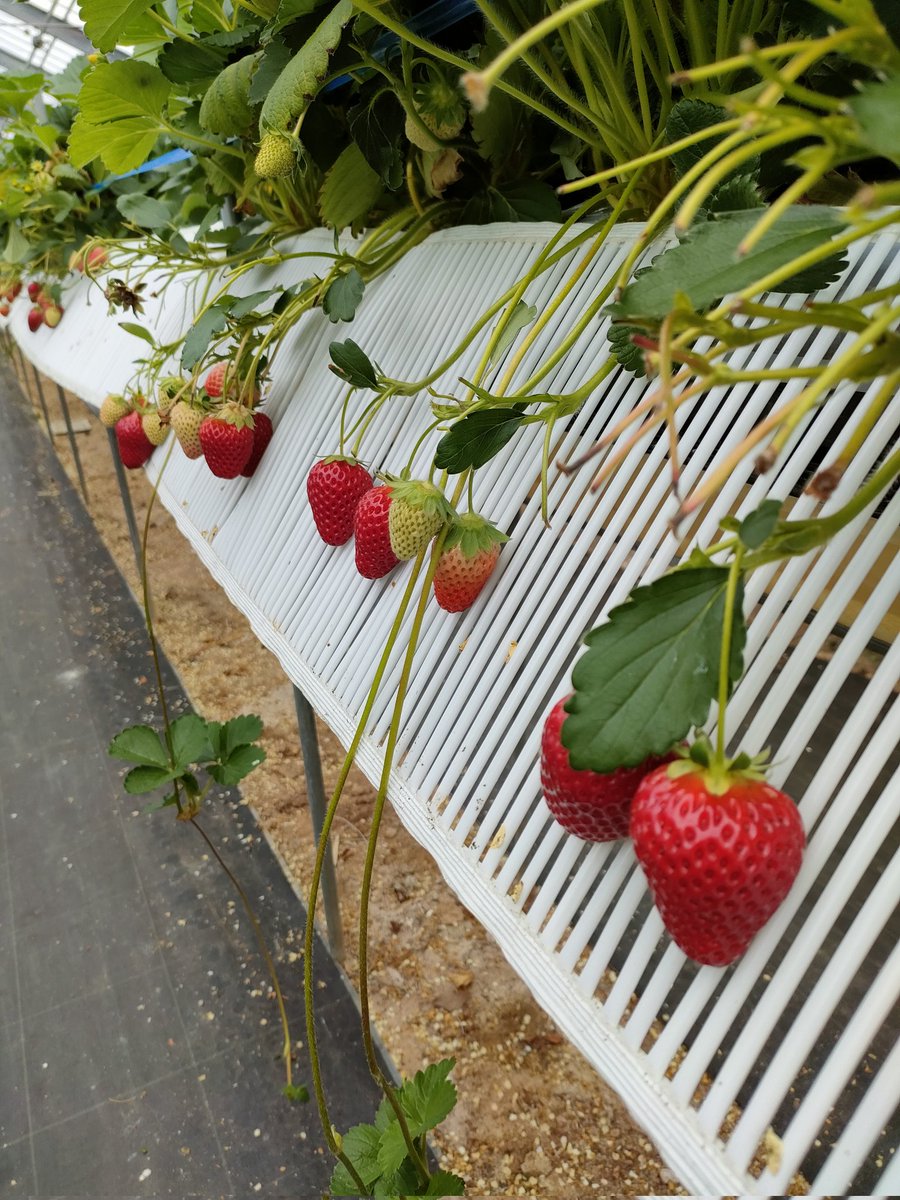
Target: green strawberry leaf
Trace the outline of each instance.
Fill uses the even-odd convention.
[[[225,723],[210,721],[207,724],[207,733],[211,749],[211,759],[220,760],[227,756],[225,737]]]
[[[527,305],[523,300],[519,300],[505,325],[492,354],[489,366],[501,360],[512,345],[519,332],[533,322],[537,315],[537,308],[533,305]]]
[[[208,768],[211,776],[223,787],[233,787],[264,761],[267,755],[263,748],[255,745],[243,745],[237,747],[228,757],[225,762],[212,765]]]
[[[373,1193],[377,1200],[397,1200],[401,1197],[408,1197],[422,1194],[420,1181],[412,1161],[407,1157],[396,1171],[380,1177],[375,1181]]]
[[[365,283],[358,270],[354,267],[337,277],[327,290],[323,298],[323,310],[333,323],[352,321],[365,290]]]
[[[229,305],[229,314],[234,320],[239,320],[253,312],[261,304],[273,296],[276,292],[271,289],[252,293],[243,297],[236,297]]]
[[[776,224],[748,254],[739,255],[739,245],[761,217],[758,210],[725,214],[693,227],[683,241],[660,254],[649,267],[637,273],[633,281],[625,287],[618,301],[606,309],[616,320],[643,319],[660,320],[687,301],[697,311],[705,311],[725,296],[752,286],[757,281],[828,241],[847,224],[846,219],[839,211],[827,207],[809,205],[788,209]]]
[[[144,327],[136,323],[124,321],[125,322],[118,322],[119,327],[132,335],[140,338],[151,345],[155,347],[156,343],[152,333]]]
[[[749,549],[757,549],[768,539],[775,529],[783,502],[775,499],[770,499],[762,502],[758,508],[752,512],[740,522],[737,532],[742,543]]]
[[[372,98],[348,110],[347,117],[351,135],[368,164],[389,190],[397,190],[402,186],[404,177],[404,111],[395,93],[389,89],[379,89]]]
[[[411,1134],[416,1137],[434,1128],[442,1122],[455,1106],[457,1099],[456,1086],[447,1078],[455,1065],[455,1059],[450,1058],[428,1066],[402,1085],[399,1095],[401,1105],[407,1117]]]
[[[722,107],[699,99],[682,99],[673,106],[666,121],[666,135],[670,144],[714,126],[728,119],[730,114]],[[671,160],[676,175],[681,178],[727,135],[719,133],[674,153]],[[731,179],[736,171],[754,176],[758,170],[760,160],[756,156],[747,163],[742,163],[727,179]]]
[[[357,344],[349,339],[343,342],[332,342],[329,347],[329,353],[332,361],[330,367],[332,371],[354,387],[365,388],[375,391],[379,388],[378,380],[375,369],[370,360]]]
[[[858,125],[858,136],[863,145],[875,154],[887,158],[900,166],[900,74],[895,74],[884,81],[867,85],[859,93],[848,101],[848,106]]]
[[[243,714],[224,723],[225,750],[224,752],[227,757],[239,746],[257,741],[263,732],[263,721],[257,714]]]
[[[643,378],[646,374],[645,351],[631,340],[633,334],[643,332],[638,326],[624,323],[610,324],[607,335],[611,350],[620,365],[638,378]]]
[[[360,1124],[349,1129],[342,1139],[342,1149],[366,1184],[370,1187],[382,1172],[378,1162],[378,1154],[381,1136],[378,1130],[371,1124]],[[338,1162],[335,1166],[330,1185],[331,1194],[337,1196],[359,1196],[358,1188],[342,1163]]]
[[[282,1090],[282,1094],[292,1103],[307,1103],[309,1100],[309,1092],[306,1086],[295,1084],[286,1084]]]
[[[453,1173],[442,1170],[437,1170],[431,1176],[425,1195],[435,1197],[452,1197],[465,1195],[465,1181]]]
[[[468,469],[481,467],[489,461],[508,443],[525,419],[525,404],[518,404],[511,408],[482,409],[471,413],[459,420],[441,439],[436,449],[434,461],[437,468],[445,470],[450,474],[458,474]]]
[[[121,195],[116,202],[116,206],[126,221],[143,228],[152,229],[159,229],[171,224],[174,215],[169,206],[156,198],[136,193]]]
[[[184,339],[181,358],[181,366],[186,371],[191,371],[206,351],[212,338],[226,329],[229,301],[216,303],[206,310],[195,322]]]
[[[382,193],[383,185],[381,177],[369,164],[359,146],[354,142],[345,148],[327,173],[320,193],[319,206],[323,224],[339,232],[365,217],[377,202]]]
[[[695,726],[703,725],[718,690],[719,661],[728,571],[726,567],[692,567],[679,569],[646,586],[635,588],[625,603],[611,610],[606,622],[586,635],[587,650],[572,672],[575,691],[565,708],[571,714],[563,724],[562,739],[574,768],[607,773],[621,766],[636,766],[649,756],[664,754]],[[746,631],[741,609],[743,592],[738,589],[731,647],[730,678],[733,683],[741,675]]]
[[[145,725],[137,725],[125,729],[112,740],[107,751],[110,756],[134,763],[166,768],[170,767],[168,752],[159,735],[154,729]]]
[[[173,757],[176,765],[183,768],[197,762],[204,761],[212,757],[212,751],[205,721],[196,714],[190,713],[177,718],[172,724],[171,733]]]
[[[128,794],[137,795],[149,792],[179,777],[181,772],[177,770],[153,766],[138,766],[127,773],[123,781],[125,790]]]
[[[379,1142],[377,1156],[377,1167],[380,1175],[391,1175],[399,1169],[407,1155],[407,1148],[401,1127],[395,1118],[379,1135]],[[410,1133],[416,1137],[411,1128]]]

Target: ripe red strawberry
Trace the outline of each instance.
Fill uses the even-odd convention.
[[[373,481],[369,471],[354,459],[341,456],[330,456],[314,464],[307,477],[307,493],[313,517],[319,534],[327,544],[335,546],[345,544],[354,533],[354,515],[361,498],[373,488]]]
[[[221,407],[215,414],[205,417],[199,428],[199,437],[204,456],[211,472],[219,478],[232,479],[239,475],[248,461],[253,448],[253,418],[249,409],[233,402]]]
[[[34,306],[29,311],[27,318],[28,329],[32,332],[36,332],[44,322],[44,311],[38,306]]]
[[[208,373],[204,382],[204,386],[207,393],[211,398],[218,398],[222,396],[226,375],[231,367],[231,373],[234,374],[231,362],[219,362],[212,367]]]
[[[389,528],[389,512],[391,505],[391,486],[374,486],[364,494],[357,505],[354,518],[355,550],[356,567],[360,574],[369,579],[381,578],[387,574],[399,563],[391,547]]]
[[[0,316],[5,318],[9,316],[10,312],[10,304],[5,300],[2,302],[0,302]]]
[[[568,751],[561,742],[561,728],[567,715],[564,709],[568,696],[556,703],[546,719],[542,735],[540,768],[543,792],[551,814],[567,831],[587,841],[602,842],[628,837],[631,808],[636,789],[647,774],[665,763],[671,762],[675,756],[653,757],[634,767],[621,767],[608,773],[574,769],[570,764]]]
[[[413,559],[454,515],[442,492],[433,484],[424,481],[391,479],[392,497],[389,515],[391,545],[394,553],[399,560]]]
[[[42,290],[40,283],[32,279],[27,286],[27,294],[30,300],[36,301]]]
[[[271,420],[266,413],[259,411],[253,411],[253,429],[254,439],[250,456],[240,475],[248,478],[253,476],[273,435],[273,426]]]
[[[682,950],[698,963],[723,967],[738,958],[785,898],[800,868],[805,841],[802,820],[792,799],[766,782],[758,766],[744,755],[727,767],[708,766],[698,759],[708,758],[707,750],[699,740],[691,750],[692,757],[657,769],[640,783],[633,804],[630,830],[634,846],[666,928]]]
[[[448,612],[457,613],[469,607],[476,599],[487,582],[497,562],[501,545],[507,538],[476,513],[467,513],[456,519],[446,538],[434,577],[434,595],[439,605]]]
[[[143,466],[153,453],[154,447],[147,437],[142,427],[141,416],[138,411],[132,411],[118,421],[114,427],[119,451],[122,462],[126,468],[133,469]]]

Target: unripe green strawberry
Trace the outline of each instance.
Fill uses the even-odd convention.
[[[106,428],[114,428],[118,421],[132,410],[132,404],[123,396],[110,394],[103,399],[99,411],[99,418]]]
[[[428,131],[435,135],[432,139],[411,113],[407,111],[406,134],[410,141],[419,148],[426,151],[432,151],[440,148],[440,143],[434,139],[448,140],[457,137],[466,121],[466,110],[460,90],[455,84],[446,78],[437,66],[429,66],[429,80],[416,86],[413,92],[413,105],[415,112]]]
[[[153,446],[159,446],[164,442],[168,433],[168,422],[164,422],[158,408],[155,405],[144,410],[141,416],[141,422],[144,433]]]
[[[199,427],[206,414],[202,408],[186,401],[182,400],[175,403],[169,415],[169,422],[184,453],[190,459],[196,459],[201,457],[203,452],[199,436]]]
[[[186,391],[186,381],[180,377],[174,376],[168,376],[159,380],[157,387],[157,406],[161,415],[169,413],[176,399]]]
[[[254,164],[255,173],[262,179],[278,178],[289,175],[293,172],[295,165],[295,155],[292,143],[284,136],[274,133],[267,133],[262,140]]]
[[[434,595],[439,605],[446,611],[456,613],[468,608],[476,599],[487,582],[496,564],[502,543],[509,539],[478,514],[469,512],[459,517],[453,524],[444,544],[434,577]]]
[[[423,481],[391,480],[391,503],[389,513],[389,531],[392,551],[400,561],[415,557],[436,535],[453,516],[453,511],[440,490],[433,484]]]

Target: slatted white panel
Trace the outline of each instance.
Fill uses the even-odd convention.
[[[641,581],[656,577],[674,562],[665,438],[640,445],[603,492],[590,493],[591,467],[571,477],[551,472],[551,530],[541,523],[537,490],[540,430],[530,426],[478,475],[476,506],[513,537],[475,608],[456,618],[431,607],[426,618],[391,782],[391,797],[404,824],[433,855],[449,884],[492,934],[552,1018],[618,1091],[687,1187],[697,1193],[783,1192],[798,1168],[823,1192],[874,1191],[898,1178],[882,1129],[895,1120],[900,1091],[894,1011],[900,985],[897,953],[900,647],[890,647],[868,680],[854,671],[858,658],[897,598],[900,566],[889,553],[900,515],[900,491],[873,521],[871,507],[819,555],[755,573],[748,584],[748,669],[729,706],[729,727],[749,752],[773,747],[773,781],[798,799],[810,839],[803,869],[788,899],[739,964],[727,970],[695,967],[666,939],[629,843],[588,847],[551,824],[540,793],[536,759],[543,716],[565,690],[582,634]],[[162,479],[161,496],[202,560],[341,739],[348,742],[398,603],[403,570],[375,585],[355,575],[352,546],[331,550],[315,534],[305,497],[305,477],[316,456],[335,451],[343,386],[327,368],[329,341],[351,336],[394,378],[421,378],[454,347],[475,316],[521,275],[553,227],[501,226],[441,232],[372,284],[352,326],[331,326],[319,312],[305,317],[279,354],[268,399],[277,434],[253,480],[224,482],[175,451]],[[13,322],[19,341],[42,369],[94,403],[127,381],[136,345],[74,294],[60,329],[33,337]],[[709,542],[725,512],[747,513],[765,497],[798,493],[792,515],[811,515],[817,506],[798,489],[816,455],[835,456],[850,436],[878,382],[860,387],[862,402],[849,409],[850,387],[805,420],[796,443],[768,477],[753,479],[749,467],[736,472],[696,532],[699,543]],[[781,404],[803,385],[722,387],[679,415],[685,492],[753,427],[776,397]],[[647,385],[619,371],[558,434],[557,458],[579,454],[644,395]],[[400,470],[428,418],[428,397],[393,399],[370,428],[362,453],[375,467]],[[597,256],[561,312],[527,354],[519,378],[539,363],[621,261],[636,231],[623,226]],[[840,337],[799,331],[776,346],[753,346],[733,355],[733,365],[817,364],[834,357]],[[852,266],[827,297],[891,282],[900,275],[897,242],[888,235],[852,252]],[[825,511],[841,506],[893,443],[900,421],[900,395],[891,400]],[[605,322],[594,321],[540,389],[570,391],[594,372],[605,354]],[[393,657],[359,755],[370,779],[379,778],[403,645]],[[241,292],[307,278],[315,267],[305,258],[241,280]],[[186,324],[192,300],[169,289],[156,319],[169,336]],[[525,298],[541,311],[578,257],[578,252],[530,286]],[[783,1153],[759,1181],[749,1172],[761,1139],[771,1127],[784,1140]],[[817,656],[863,582],[868,583],[849,631],[826,663]],[[448,392],[476,369],[482,337],[435,386]],[[328,237],[315,232],[297,242],[313,253],[330,249]],[[826,750],[812,755],[809,743],[822,724]],[[423,470],[433,454],[435,436],[415,459]]]

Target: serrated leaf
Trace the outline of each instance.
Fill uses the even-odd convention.
[[[458,474],[468,469],[481,467],[489,461],[508,443],[525,418],[525,404],[512,408],[482,409],[469,414],[456,423],[440,440],[436,449],[434,461],[436,467],[451,474]]]
[[[292,56],[290,48],[281,40],[274,38],[266,44],[260,56],[258,64],[250,85],[249,100],[252,105],[262,104],[281,73],[286,67]]]
[[[553,188],[539,180],[529,179],[513,183],[488,187],[468,200],[460,217],[460,223],[484,224],[508,221],[549,222],[557,223],[563,219],[559,198]]]
[[[329,352],[332,363],[331,369],[352,386],[377,391],[379,387],[375,369],[370,360],[357,344],[348,339],[343,342],[332,342],[329,347]]]
[[[169,762],[168,751],[157,732],[147,725],[137,725],[125,729],[112,740],[107,751],[110,756],[134,763],[168,768]]]
[[[126,220],[140,227],[150,229],[158,229],[168,225],[172,220],[172,214],[170,208],[164,203],[156,198],[138,193],[133,193],[120,196],[116,202],[116,207]]]
[[[136,337],[140,338],[152,346],[156,345],[155,339],[152,333],[144,327],[134,322],[123,321],[118,323],[120,328]]]
[[[895,75],[882,82],[868,84],[855,96],[848,101],[848,107],[857,121],[859,141],[875,154],[889,159],[900,165],[900,75]]]
[[[100,156],[110,172],[126,172],[142,164],[153,149],[160,134],[165,131],[163,114],[172,86],[159,69],[137,60],[124,60],[99,64],[86,76],[79,97],[80,108],[69,137],[69,156],[74,166],[82,166]]]
[[[270,131],[282,133],[295,123],[317,93],[320,80],[327,74],[330,56],[341,40],[344,26],[353,16],[353,0],[339,0],[304,45],[282,71],[269,91],[260,114],[259,131],[261,136]]]
[[[633,334],[645,332],[637,326],[625,323],[614,323],[609,326],[607,335],[611,351],[621,366],[640,379],[646,376],[646,370],[645,351],[634,343],[632,339]]]
[[[350,109],[347,115],[351,136],[369,165],[386,187],[395,191],[402,186],[404,178],[404,111],[395,93],[390,90],[379,90],[373,97]]]
[[[268,300],[275,294],[273,290],[266,290],[253,293],[244,297],[237,297],[230,303],[229,312],[230,316],[235,319],[240,319],[252,312],[262,303]]]
[[[133,795],[140,795],[154,790],[178,777],[179,772],[155,766],[138,766],[126,774],[123,783],[126,793]]]
[[[191,328],[184,340],[181,358],[181,366],[186,371],[191,371],[206,351],[212,338],[226,328],[227,322],[226,308],[220,305],[214,305],[203,313]]]
[[[204,761],[213,756],[207,731],[206,722],[196,714],[188,713],[176,719],[171,726],[172,753],[176,765],[183,768],[197,762]]]
[[[764,207],[763,201],[758,189],[755,178],[748,174],[739,174],[731,177],[717,187],[703,205],[707,212],[724,213],[749,210]]]
[[[403,1084],[399,1094],[400,1102],[406,1115],[412,1136],[416,1137],[437,1127],[454,1108],[457,1098],[456,1088],[448,1077],[455,1065],[455,1059],[451,1058],[429,1065]]]
[[[326,175],[320,194],[319,207],[323,223],[338,232],[360,220],[368,214],[381,196],[383,187],[381,177],[370,167],[357,143],[352,143],[344,149]]]
[[[29,256],[31,249],[29,242],[24,236],[16,223],[11,223],[8,228],[7,239],[2,254],[2,261],[6,263],[17,264],[24,262]]]
[[[411,1160],[407,1156],[396,1171],[381,1177],[375,1181],[373,1193],[376,1200],[395,1200],[420,1194],[421,1186],[416,1170]]]
[[[846,219],[837,210],[816,206],[798,206],[789,209],[752,250],[740,258],[737,249],[761,216],[757,210],[722,215],[695,226],[681,243],[664,251],[624,289],[618,301],[606,310],[618,319],[638,318],[660,320],[676,308],[680,297],[684,297],[698,311],[704,311],[727,295],[751,287],[755,282],[826,242],[847,225]]]
[[[371,1185],[381,1172],[378,1161],[378,1154],[381,1136],[378,1130],[371,1124],[359,1124],[349,1129],[342,1139],[341,1148],[366,1184]],[[334,1193],[336,1194],[359,1194],[348,1174],[347,1179],[355,1189],[351,1193]],[[337,1165],[343,1170],[342,1164]]]
[[[336,278],[328,288],[323,297],[322,307],[325,313],[333,323],[352,321],[365,290],[365,283],[358,270],[354,267]]]
[[[643,762],[648,756],[664,754],[695,726],[703,725],[718,688],[719,660],[728,571],[724,566],[676,570],[649,585],[634,589],[626,602],[610,611],[607,621],[586,635],[587,650],[573,671],[574,694],[565,707],[570,714],[562,726],[562,742],[569,750],[572,767],[604,773]],[[732,682],[740,676],[746,632],[741,610],[742,592],[739,588],[732,637],[730,672]]]
[[[230,753],[226,761],[209,767],[209,773],[222,787],[232,787],[236,785],[266,759],[266,751],[258,745],[241,745]]]
[[[207,723],[207,733],[210,744],[212,758],[219,760],[227,757],[225,734],[225,727],[224,723],[209,721]]]
[[[23,75],[12,75],[6,74],[0,75],[0,111],[7,115],[13,115],[21,112],[25,107],[43,88],[45,84],[45,79],[42,73]]]
[[[223,727],[224,743],[224,752],[226,756],[231,754],[233,750],[239,746],[256,742],[263,733],[263,721],[257,714],[243,714],[226,722]]]
[[[217,76],[204,94],[199,113],[199,124],[208,132],[221,135],[242,134],[248,132],[253,122],[254,109],[250,99],[251,82],[261,56],[257,52],[243,57],[225,67]]]
[[[398,1122],[394,1120],[379,1135],[377,1159],[378,1174],[383,1175],[390,1175],[397,1171],[407,1156],[407,1149],[402,1130]]]
[[[745,546],[750,549],[756,549],[763,544],[775,529],[783,502],[776,499],[770,499],[762,502],[757,509],[752,512],[740,522],[738,529],[738,535]]]
[[[666,135],[669,143],[673,144],[682,139],[710,128],[727,119],[730,114],[720,106],[698,99],[682,99],[673,106],[666,121]],[[683,176],[727,135],[723,133],[711,136],[693,145],[673,153],[670,160],[677,177]],[[734,169],[744,174],[753,176],[758,172],[759,158],[754,158]]]
[[[849,261],[848,252],[842,251],[808,267],[778,284],[772,291],[781,294],[811,294],[828,286],[838,280],[847,268]]]
[[[435,1197],[452,1197],[465,1195],[465,1180],[450,1172],[442,1170],[437,1170],[432,1173],[425,1195]]]
[[[526,304],[523,300],[519,300],[504,327],[493,353],[489,366],[501,360],[513,343],[519,332],[533,322],[538,314],[536,306]]]
[[[146,22],[140,21],[153,5],[154,0],[91,0],[80,0],[79,9],[86,36],[97,49],[105,53],[114,50],[123,39],[126,32],[134,38],[135,33],[146,29]]]

